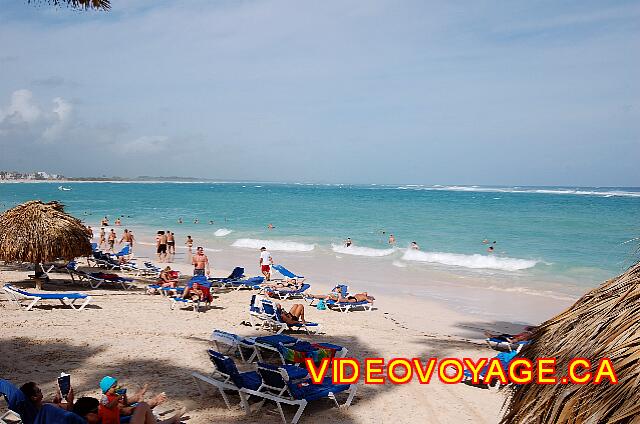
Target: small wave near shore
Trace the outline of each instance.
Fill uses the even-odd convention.
[[[217,237],[223,237],[228,235],[232,233],[233,231],[229,229],[224,228],[220,228],[214,232],[214,235]]]
[[[241,248],[258,249],[263,246],[270,250],[275,251],[298,252],[306,252],[314,250],[315,246],[314,244],[308,244],[297,242],[282,240],[267,240],[243,238],[235,241],[232,245],[234,247]]]
[[[343,245],[332,244],[332,250],[337,253],[360,256],[378,257],[387,256],[397,251],[398,250],[394,248],[388,249],[380,249],[364,247],[356,246],[351,246],[347,247]]]
[[[533,268],[539,261],[506,257],[494,256],[475,254],[471,255],[437,252],[427,252],[408,249],[402,257],[403,261],[413,261],[435,263],[451,266],[463,267],[473,269],[491,269],[509,271],[518,271]]]

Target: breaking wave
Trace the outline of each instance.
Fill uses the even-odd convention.
[[[401,258],[406,261],[417,261],[422,262],[437,263],[450,266],[456,266],[474,269],[491,269],[509,271],[515,271],[527,269],[534,267],[539,261],[506,257],[482,255],[478,254],[469,255],[437,252],[425,252],[413,250],[407,250]]]
[[[348,247],[341,245],[332,244],[332,250],[337,253],[353,255],[360,256],[377,257],[386,256],[393,253],[398,249],[378,249],[365,247],[353,246],[353,245]]]
[[[224,228],[220,228],[214,232],[214,235],[217,237],[223,237],[232,233],[232,230],[231,230]]]
[[[243,238],[235,241],[232,245],[233,247],[244,248],[258,249],[263,246],[273,251],[302,252],[313,251],[316,245],[289,241],[267,240],[253,239]]]

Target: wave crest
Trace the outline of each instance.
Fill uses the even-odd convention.
[[[220,228],[214,232],[214,235],[217,237],[223,237],[232,233],[232,230],[231,230],[224,228]]]
[[[406,261],[414,261],[436,263],[452,266],[456,266],[474,269],[492,269],[508,271],[515,271],[527,269],[534,267],[539,261],[532,260],[504,257],[475,254],[471,255],[437,252],[427,252],[412,250],[407,250],[401,258]]]
[[[235,241],[232,245],[233,247],[244,248],[258,249],[263,246],[273,251],[303,252],[311,251],[315,249],[315,244],[308,244],[283,240],[282,241],[276,240],[264,240],[243,238]]]
[[[398,249],[378,249],[365,247],[355,246],[351,246],[347,247],[343,245],[332,244],[332,250],[337,253],[361,256],[377,257],[386,256],[393,253]]]

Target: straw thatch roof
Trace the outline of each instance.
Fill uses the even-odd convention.
[[[106,10],[110,10],[110,0],[28,0],[28,3],[32,3],[36,4],[44,2],[50,4],[54,6],[58,6],[65,5],[72,8],[77,9],[87,9]]]
[[[77,257],[91,255],[92,249],[86,227],[77,219],[65,213],[61,204],[56,202],[44,203],[40,201],[29,201],[5,212],[0,217],[0,260],[9,261],[37,263],[52,261],[59,259],[71,260]]]
[[[522,356],[531,359],[557,357],[556,374],[559,378],[564,376],[571,358],[582,357],[589,359],[594,370],[601,358],[610,358],[620,383],[613,385],[606,378],[600,385],[588,384],[584,385],[572,384],[543,385],[529,384],[515,386],[505,404],[506,412],[501,424],[547,423],[596,424],[605,423],[640,424],[640,262],[616,278],[608,281],[586,294],[567,310],[544,323],[534,332],[531,344],[522,350]]]

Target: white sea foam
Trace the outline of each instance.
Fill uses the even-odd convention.
[[[343,245],[332,244],[332,250],[337,253],[361,256],[377,257],[386,256],[393,253],[398,249],[378,249],[365,247],[355,246],[351,246],[347,247]]]
[[[217,237],[223,237],[228,235],[232,233],[232,230],[231,230],[224,228],[220,228],[214,232],[214,235]]]
[[[396,189],[407,190],[447,191],[479,192],[498,193],[524,193],[545,194],[568,195],[601,196],[599,197],[640,197],[640,192],[617,190],[608,190],[586,189],[577,188],[573,189],[567,188],[548,188],[502,187],[459,186],[447,186],[435,185],[431,186],[413,185],[405,185],[396,187]]]
[[[444,264],[442,265],[456,266],[474,269],[492,269],[510,271],[514,271],[528,269],[534,267],[539,261],[504,257],[475,254],[471,255],[437,252],[428,252],[412,250],[408,249],[401,258],[406,261],[415,261]]]
[[[400,268],[405,268],[407,267],[406,263],[402,262],[403,261],[394,260],[392,263],[392,265]]]
[[[258,249],[263,246],[270,250],[275,251],[301,252],[305,252],[314,250],[315,246],[314,244],[308,244],[297,242],[282,240],[264,240],[243,238],[235,241],[232,245],[234,247],[243,248]]]

